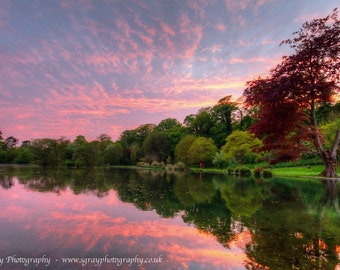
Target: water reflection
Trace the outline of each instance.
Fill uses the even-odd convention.
[[[339,182],[335,181],[300,180],[276,179],[264,181],[228,178],[224,175],[180,174],[142,170],[62,171],[41,171],[24,169],[0,172],[0,202],[3,206],[0,216],[0,253],[7,255],[16,253],[34,255],[46,254],[54,258],[68,257],[93,256],[101,257],[107,254],[119,257],[136,256],[155,257],[163,255],[163,265],[147,265],[144,269],[335,269],[339,265],[340,237]],[[53,269],[64,269],[65,265],[54,262]],[[139,269],[136,264],[134,268],[122,265],[119,269]],[[102,265],[101,269],[112,269],[112,265]]]

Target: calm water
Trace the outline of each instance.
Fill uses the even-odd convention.
[[[59,171],[47,172],[40,169],[0,167],[0,269],[275,269],[340,269],[340,221],[339,184],[335,182],[323,182],[316,180],[295,180],[279,179],[263,180],[230,178],[224,175],[198,174],[177,174],[151,171],[119,170],[105,170],[97,172],[71,171]]]

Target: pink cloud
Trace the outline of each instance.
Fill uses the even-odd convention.
[[[215,25],[215,28],[221,32],[225,32],[227,29],[227,25],[226,25],[222,23],[219,23]]]
[[[225,0],[225,4],[226,4],[228,10],[234,12],[245,10],[248,5],[253,1],[251,0],[241,0],[237,1],[229,0]]]
[[[236,57],[232,58],[229,60],[229,64],[233,64],[244,63],[244,59],[238,58],[234,58]]]
[[[174,36],[175,36],[176,33],[175,30],[174,30],[167,24],[163,22],[160,22],[163,32],[167,34],[167,35]]]
[[[206,9],[209,4],[209,2],[205,1],[201,1],[189,0],[187,3],[191,10],[195,12],[194,13],[198,15],[201,20],[202,18],[202,20],[206,17],[205,14]]]

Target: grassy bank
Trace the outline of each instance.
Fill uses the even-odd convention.
[[[322,165],[313,165],[309,166],[303,166],[281,167],[268,169],[273,173],[273,176],[282,177],[318,177],[320,173],[324,170],[324,166]],[[226,173],[227,169],[205,168],[201,169],[199,168],[190,168],[191,171],[195,172],[216,173]],[[250,168],[253,173],[254,169],[255,168],[251,168],[251,166],[244,166]],[[338,167],[338,172],[340,172],[340,167]]]
[[[294,177],[308,177],[308,176],[312,177],[316,177],[324,170],[324,166],[322,165],[314,165],[312,166],[303,166],[291,167],[277,168],[273,168],[272,171],[274,176]]]

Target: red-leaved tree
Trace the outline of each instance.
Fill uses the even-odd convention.
[[[283,57],[282,62],[270,71],[270,75],[266,78],[259,78],[249,82],[243,94],[246,106],[256,109],[258,121],[251,127],[253,132],[263,139],[265,149],[271,151],[272,161],[275,162],[294,159],[298,157],[304,149],[307,141],[312,142],[318,154],[324,162],[325,168],[321,175],[327,177],[337,177],[336,166],[336,153],[340,140],[340,126],[334,135],[334,142],[332,147],[328,149],[324,148],[322,135],[319,130],[316,116],[316,112],[319,107],[326,103],[332,102],[339,92],[340,72],[340,22],[338,18],[338,10],[334,9],[332,13],[325,18],[317,19],[304,23],[298,32],[294,33],[295,38],[284,41],[280,44],[288,44],[296,52],[292,55]]]

